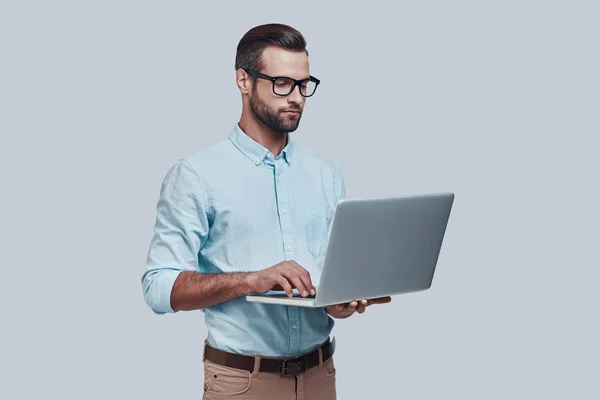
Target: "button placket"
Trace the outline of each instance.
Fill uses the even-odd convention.
[[[283,180],[282,175],[284,166],[284,162],[281,158],[275,161],[275,181],[280,183],[275,184],[278,212],[284,255],[285,260],[292,260],[295,256],[295,245],[293,235],[292,224],[290,216],[290,209],[287,194],[281,182]]]
[[[285,260],[291,260],[295,259],[295,245],[292,227],[290,204],[288,200],[288,196],[285,190],[284,183],[285,178],[286,164],[283,157],[275,160],[274,167],[274,183],[276,195],[276,199],[282,242],[284,257]],[[299,317],[297,307],[291,307],[287,307],[290,332],[290,344],[289,349],[292,354],[297,353],[300,348],[300,340]]]

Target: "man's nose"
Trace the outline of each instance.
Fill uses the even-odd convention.
[[[292,102],[298,104],[302,104],[303,100],[304,102],[304,98],[300,93],[300,85],[296,85],[296,86],[292,92],[288,95],[288,102]]]

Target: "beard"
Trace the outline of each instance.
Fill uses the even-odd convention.
[[[298,127],[302,115],[302,111],[299,108],[291,106],[282,108],[278,110],[271,109],[258,95],[254,86],[249,99],[250,107],[255,117],[262,123],[274,132],[283,133],[287,133],[295,131]],[[293,111],[297,111],[298,115],[294,117],[286,115],[284,110]]]

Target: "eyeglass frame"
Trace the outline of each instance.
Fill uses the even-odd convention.
[[[296,80],[290,77],[284,76],[270,76],[255,70],[241,68],[250,75],[267,80],[272,81],[272,90],[275,95],[284,97],[290,95],[295,90],[296,86],[301,87],[301,83],[305,81],[311,81],[315,83],[315,88],[312,94],[307,96],[303,95],[301,90],[299,90],[301,96],[306,98],[310,97],[314,95],[320,83],[320,80],[310,74],[308,79]],[[279,94],[275,92],[275,81],[282,78],[288,79],[294,82],[294,83],[290,91],[286,95]]]

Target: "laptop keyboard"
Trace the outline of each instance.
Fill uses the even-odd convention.
[[[316,296],[311,295],[309,294],[308,296],[304,297],[299,294],[295,293],[294,294],[292,298],[297,299],[315,299]],[[267,295],[270,297],[279,298],[290,298],[284,293],[280,294],[271,294]]]

